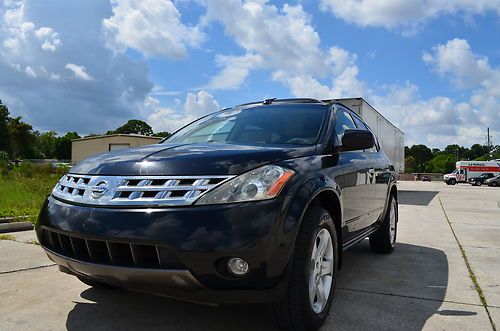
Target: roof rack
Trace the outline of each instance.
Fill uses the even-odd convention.
[[[272,98],[270,99],[265,99],[262,103],[263,105],[267,105],[271,104],[275,99],[276,101],[276,98]]]
[[[316,99],[310,98],[294,98],[282,99],[270,98],[262,101],[247,103],[242,104],[235,106],[237,107],[253,105],[268,105],[278,103],[313,103],[322,104],[325,102]]]

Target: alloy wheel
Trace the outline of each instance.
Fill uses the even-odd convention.
[[[334,276],[333,274],[334,262],[334,253],[331,234],[326,228],[322,228],[318,233],[315,239],[310,261],[309,286],[309,295],[311,307],[314,312],[318,314],[322,312],[328,301]]]

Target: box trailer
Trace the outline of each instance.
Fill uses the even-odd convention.
[[[342,98],[330,100],[340,103],[352,110],[362,118],[370,127],[376,135],[383,150],[391,161],[398,173],[404,173],[404,133],[381,114],[365,100],[362,98]]]

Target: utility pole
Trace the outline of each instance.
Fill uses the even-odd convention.
[[[488,157],[490,161],[491,159],[491,141],[490,130],[488,126],[487,131],[487,141],[488,153]]]

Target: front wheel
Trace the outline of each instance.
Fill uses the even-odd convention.
[[[323,324],[328,314],[332,300],[336,281],[336,273],[338,265],[338,245],[336,229],[330,214],[324,209],[319,207],[311,207],[305,214],[297,239],[291,269],[288,291],[282,300],[269,304],[271,313],[278,326],[287,330],[316,330]]]
[[[456,185],[457,181],[456,183],[456,179],[453,178],[449,180],[450,185]]]
[[[491,182],[489,185],[493,187],[496,187],[497,185],[497,183],[495,182]]]
[[[369,237],[370,246],[373,252],[386,254],[391,253],[394,249],[396,241],[397,234],[398,212],[398,204],[396,199],[394,195],[391,195],[388,208],[384,217],[384,221],[379,229]]]

